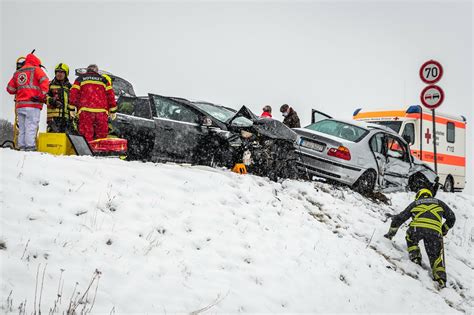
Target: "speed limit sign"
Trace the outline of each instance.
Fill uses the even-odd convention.
[[[433,84],[439,81],[441,78],[443,74],[443,69],[440,63],[434,60],[429,60],[422,65],[419,72],[420,77],[422,81],[428,84]]]

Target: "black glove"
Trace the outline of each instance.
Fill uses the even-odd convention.
[[[40,97],[38,96],[32,96],[30,100],[34,102],[41,102],[42,101]]]
[[[442,235],[445,236],[446,236],[449,230],[449,228],[445,222],[442,226]]]
[[[385,236],[384,237],[390,240],[392,240],[392,239],[394,235],[390,234],[391,233],[387,233],[383,235]]]
[[[390,228],[388,232],[384,235],[384,237],[390,240],[392,240],[392,239],[396,234],[398,229],[396,228]]]
[[[58,108],[62,108],[63,104],[61,101],[57,100],[54,102],[54,107]]]

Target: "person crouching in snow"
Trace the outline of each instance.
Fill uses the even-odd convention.
[[[70,98],[69,110],[72,120],[77,113],[79,123],[78,130],[81,135],[83,135],[88,142],[97,139],[106,138],[108,134],[108,118],[110,114],[111,119],[115,119],[117,109],[114,92],[111,83],[103,76],[99,74],[97,65],[92,64],[88,66],[86,72],[77,77],[71,89]]]
[[[391,240],[395,235],[402,224],[411,217],[412,220],[406,233],[406,239],[410,261],[421,265],[421,253],[418,245],[419,241],[423,241],[430,263],[432,269],[433,279],[438,283],[440,288],[445,288],[447,279],[445,267],[443,238],[454,225],[456,220],[454,212],[443,202],[433,197],[431,190],[425,188],[418,191],[414,201],[403,211],[392,218],[391,226],[388,233],[383,236]],[[442,218],[446,219],[443,225]]]
[[[261,113],[260,118],[272,118],[272,110],[271,106],[267,105],[265,106],[264,106],[262,110],[263,110],[262,115]]]
[[[7,92],[15,96],[15,108],[18,121],[18,149],[26,151],[36,151],[36,138],[38,130],[40,118],[40,114],[45,98],[45,94],[48,92],[49,80],[45,73],[41,68],[41,60],[32,53],[26,56],[24,64],[13,75],[7,86]]]

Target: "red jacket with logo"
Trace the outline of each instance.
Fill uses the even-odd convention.
[[[42,109],[42,101],[32,101],[31,98],[36,96],[40,99],[44,99],[49,87],[49,81],[44,71],[40,68],[41,62],[34,54],[28,54],[26,58],[24,66],[15,72],[7,86],[7,92],[15,96],[16,108],[30,107]]]
[[[76,107],[79,113],[83,111],[94,112],[99,112],[114,113],[117,109],[114,92],[111,83],[106,78],[99,74],[94,72],[88,72],[79,76],[75,81],[70,91],[69,100],[69,109],[73,111]]]

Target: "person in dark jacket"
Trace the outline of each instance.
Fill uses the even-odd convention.
[[[299,128],[301,127],[300,122],[300,120],[296,112],[287,104],[285,104],[280,107],[280,111],[284,117],[283,124],[284,124],[290,128]]]
[[[46,97],[47,111],[47,132],[65,132],[73,126],[69,116],[69,94],[72,86],[68,79],[69,71],[69,67],[64,63],[59,63],[55,68],[55,77],[51,82],[49,86],[49,90]]]
[[[410,260],[421,265],[421,254],[418,244],[422,239],[424,244],[430,263],[432,269],[433,279],[438,283],[440,288],[445,288],[447,279],[445,263],[443,238],[454,225],[456,220],[454,212],[444,202],[433,197],[431,190],[424,188],[417,192],[415,199],[404,211],[393,217],[389,231],[383,236],[391,240],[395,235],[402,224],[411,217],[412,219],[406,234],[406,240]],[[444,224],[442,221],[443,217],[445,220]]]

